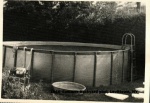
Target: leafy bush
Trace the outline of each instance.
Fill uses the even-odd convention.
[[[38,82],[30,82],[30,84],[26,86],[22,85],[21,84],[21,80],[20,82],[18,78],[14,78],[9,76],[9,72],[7,72],[11,69],[7,68],[5,68],[3,69],[2,78],[2,98],[11,99],[49,99],[53,100],[54,98],[51,93],[50,91],[51,91],[50,85],[49,83],[45,83],[41,80]]]

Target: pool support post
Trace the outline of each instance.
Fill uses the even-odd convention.
[[[95,52],[94,55],[94,65],[93,78],[93,87],[95,87],[96,78],[96,74],[97,64],[97,52]]]
[[[124,80],[124,51],[121,52],[123,52],[122,59],[122,79],[121,81],[123,84]]]
[[[3,56],[3,69],[5,66],[6,54],[6,46],[2,46],[4,47]]]
[[[51,51],[52,58],[51,71],[51,83],[53,83],[53,73],[54,61],[54,51]]]
[[[14,67],[16,67],[17,61],[17,57],[18,47],[13,47],[13,51],[14,55],[13,54],[14,60]]]
[[[75,75],[76,63],[76,58],[77,54],[78,53],[74,52],[74,60],[73,73],[73,83],[75,80]]]
[[[111,62],[110,75],[110,85],[112,85],[112,75],[113,63],[113,52],[111,52]]]

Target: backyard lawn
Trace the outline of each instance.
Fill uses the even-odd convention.
[[[143,82],[145,80],[140,79],[135,81],[131,83],[130,82],[117,85],[106,86],[102,86],[95,88],[88,88],[87,86],[87,90],[92,91],[118,91],[116,90],[123,91],[127,91],[131,92],[131,93],[125,93],[126,94],[130,96],[127,99],[123,100],[119,100],[109,97],[106,96],[105,93],[84,93],[79,95],[71,94],[67,94],[51,93],[51,85],[50,83],[46,83],[41,80],[38,82],[30,82],[30,88],[26,87],[24,91],[23,90],[19,84],[20,83],[15,83],[15,81],[8,81],[8,68],[5,68],[3,71],[3,79],[2,94],[2,98],[13,99],[25,99],[42,100],[62,100],[85,101],[114,101],[122,102],[120,101],[129,102],[143,102],[143,99],[136,99],[131,96],[131,94],[135,89],[135,88],[140,87],[144,87]]]

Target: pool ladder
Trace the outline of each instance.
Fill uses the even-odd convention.
[[[130,77],[132,83],[133,79],[134,76],[133,73],[134,71],[136,74],[136,68],[135,70],[136,66],[136,59],[135,46],[135,36],[131,33],[125,33],[122,37],[122,49],[124,49],[128,46],[130,46],[130,53],[131,53],[130,57],[131,65],[130,64],[131,68],[131,79]],[[127,38],[130,37],[130,44],[127,44]]]

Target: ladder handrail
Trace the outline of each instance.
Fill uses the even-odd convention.
[[[125,33],[122,37],[122,47],[126,45],[127,45],[127,38],[130,37],[130,41],[131,39],[130,44],[131,58],[131,83],[133,80],[133,70],[134,66],[133,61],[133,53],[134,53],[133,49],[136,49],[132,47],[135,46],[135,36],[131,33]]]
[[[135,45],[135,36],[133,34],[129,34],[127,36],[126,34],[125,43],[126,46],[127,37],[130,36],[131,38],[131,46],[132,44]],[[132,39],[132,37],[133,37],[133,38]]]
[[[131,33],[125,33],[122,37],[122,46],[125,45],[126,45],[127,37],[130,36],[131,40],[131,45],[134,46],[135,46],[135,36]]]

